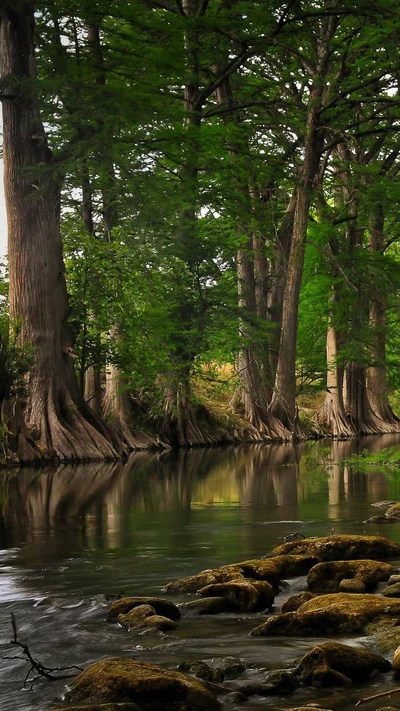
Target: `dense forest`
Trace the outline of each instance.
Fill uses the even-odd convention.
[[[244,440],[287,440],[326,436],[343,439],[358,435],[400,431],[395,395],[400,389],[399,291],[400,143],[400,9],[396,1],[252,0],[63,0],[3,0],[0,10],[0,58],[5,192],[8,222],[8,271],[2,280],[0,361],[1,445],[6,461],[83,460],[121,457],[135,448],[207,445]]]

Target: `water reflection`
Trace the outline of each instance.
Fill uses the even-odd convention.
[[[326,443],[311,446],[303,444],[278,444],[184,451],[169,454],[143,453],[135,454],[125,463],[68,465],[42,470],[25,469],[6,471],[2,474],[3,500],[0,532],[2,547],[20,546],[29,541],[49,536],[58,541],[57,546],[75,548],[78,539],[89,547],[116,547],[124,544],[124,534],[131,526],[131,514],[150,512],[173,514],[180,511],[180,525],[190,521],[192,511],[201,508],[248,508],[259,517],[261,512],[265,521],[302,520],[311,517],[314,502],[327,519],[338,517],[338,508],[346,503],[357,507],[362,503],[396,496],[396,484],[382,472],[372,470],[367,475],[339,462],[366,447],[374,451],[383,447],[399,445],[399,437],[394,435],[382,438],[374,437],[362,442],[331,442],[330,465],[327,456]],[[62,538],[66,525],[69,529],[68,542]],[[71,521],[74,522],[75,537],[71,535]]]

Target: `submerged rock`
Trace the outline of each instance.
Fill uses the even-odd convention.
[[[400,600],[367,594],[336,593],[318,596],[306,602],[296,612],[289,612],[273,615],[260,625],[252,630],[250,634],[254,636],[327,636],[331,634],[363,632],[368,624],[376,618],[383,617],[394,618],[400,622]]]
[[[110,608],[107,617],[107,621],[114,622],[118,621],[118,617],[121,615],[125,615],[138,606],[147,605],[151,606],[154,610],[156,614],[166,617],[172,620],[179,620],[181,615],[179,608],[172,602],[163,598],[147,596],[138,596],[136,597],[126,597],[118,600],[113,603]]]
[[[206,597],[189,601],[180,605],[180,610],[191,612],[200,615],[212,615],[237,610],[237,606],[228,599],[220,596],[215,596],[213,597]]]
[[[352,579],[361,584],[352,589],[344,590],[350,592],[368,592],[376,589],[379,582],[388,580],[391,575],[397,573],[397,568],[387,563],[373,560],[356,560],[352,561],[333,561],[320,563],[314,566],[310,571],[307,577],[307,583],[311,592],[318,593],[330,593],[339,592],[341,581]]]
[[[131,659],[121,658],[108,658],[95,663],[88,668],[72,681],[72,687],[65,697],[66,701],[91,704],[104,703],[133,703],[138,705],[140,711],[185,711],[218,711],[222,705],[216,698],[198,679],[180,672],[167,670],[152,664]]]
[[[199,590],[200,596],[208,597],[211,596],[220,596],[225,598],[239,611],[261,611],[272,607],[274,600],[274,594],[272,586],[267,581],[257,580],[238,579],[228,582],[209,585]]]
[[[315,686],[338,686],[351,684],[356,681],[363,681],[371,676],[375,672],[388,672],[392,667],[391,663],[382,656],[366,650],[334,642],[327,642],[315,646],[304,655],[294,672],[297,679],[301,684]]]
[[[193,675],[197,677],[216,684],[220,684],[224,679],[224,672],[220,669],[211,667],[210,665],[203,661],[197,660],[192,661],[188,660],[180,663],[178,666],[178,670]]]
[[[400,545],[382,536],[340,535],[319,538],[290,541],[280,545],[267,554],[265,558],[271,558],[288,554],[317,556],[322,561],[365,559],[377,560],[400,557]]]

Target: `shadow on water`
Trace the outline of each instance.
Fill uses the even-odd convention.
[[[380,533],[400,542],[400,524],[369,528],[363,521],[376,512],[370,505],[380,499],[400,499],[400,483],[396,476],[374,468],[366,473],[340,461],[365,449],[373,451],[400,445],[399,435],[346,442],[254,445],[162,453],[138,453],[124,463],[64,465],[57,468],[12,470],[1,473],[0,552],[0,646],[5,650],[10,636],[10,612],[16,614],[21,635],[34,644],[39,656],[49,654],[57,664],[86,664],[104,655],[126,653],[171,666],[190,655],[198,658],[236,654],[265,669],[283,667],[312,645],[312,640],[262,640],[248,637],[248,631],[255,625],[253,616],[229,616],[187,621],[173,637],[144,638],[104,623],[106,607],[95,596],[120,593],[160,595],[162,586],[171,579],[223,564],[261,556],[291,534],[314,536],[335,533]],[[41,711],[54,694],[62,692],[39,683],[30,695],[21,691],[22,663],[0,659],[0,680],[3,690],[1,710]],[[294,580],[289,594],[305,582]],[[259,708],[256,702],[247,702],[246,709]],[[335,708],[347,708],[337,697]],[[279,704],[291,706],[289,698]]]

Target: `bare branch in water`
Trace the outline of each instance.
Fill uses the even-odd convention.
[[[75,676],[84,669],[75,665],[64,667],[47,667],[38,660],[34,658],[27,644],[22,642],[18,638],[18,633],[16,621],[14,613],[11,613],[11,621],[13,633],[13,637],[10,641],[10,644],[15,646],[22,650],[21,655],[9,656],[3,656],[2,659],[22,660],[30,665],[29,669],[25,677],[23,686],[25,687],[29,681],[32,687],[35,681],[41,678],[45,678],[50,681],[54,681],[71,678]],[[64,672],[68,672],[76,669],[75,673],[70,673],[64,674]]]

